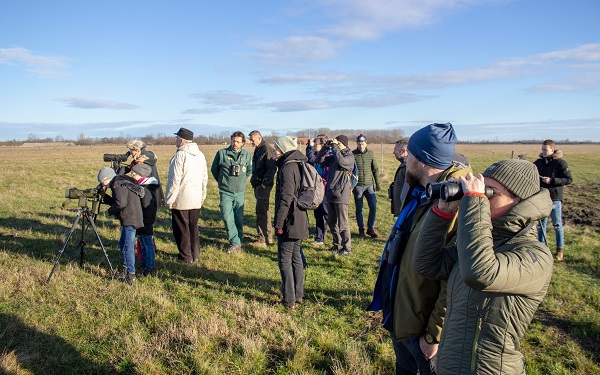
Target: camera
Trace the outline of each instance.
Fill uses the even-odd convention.
[[[92,213],[95,215],[99,214],[101,198],[100,193],[101,186],[100,184],[94,188],[80,189],[73,187],[65,190],[65,198],[70,199],[78,199],[78,206],[82,208],[87,208],[88,201],[92,201]],[[66,208],[68,200],[62,204]]]
[[[455,182],[446,181],[442,182],[436,183],[431,183],[427,184],[426,189],[426,197],[429,199],[440,199],[445,202],[449,202],[458,200],[462,198],[464,194],[462,190],[462,184]],[[493,195],[493,190],[489,187],[485,187],[485,195],[490,199]]]
[[[240,165],[236,164],[232,164],[230,168],[230,175],[236,177],[240,176]]]

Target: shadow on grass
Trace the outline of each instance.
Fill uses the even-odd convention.
[[[589,321],[585,322],[575,322],[558,318],[543,310],[538,310],[535,315],[535,319],[539,321],[545,326],[550,326],[555,327],[566,340],[571,341],[575,343],[590,354],[592,360],[596,365],[600,365],[600,326]]]
[[[16,374],[20,373],[20,370],[26,369],[35,374],[81,374],[85,373],[106,374],[118,374],[117,369],[108,364],[98,364],[82,356],[74,346],[68,343],[62,338],[58,336],[42,332],[27,325],[17,317],[9,314],[0,313],[0,346],[2,350],[0,354],[0,372],[5,371]]]

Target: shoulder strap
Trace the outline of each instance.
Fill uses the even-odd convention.
[[[526,233],[534,226],[535,222],[535,221],[532,220],[527,226],[523,228],[513,236],[504,240],[499,246],[503,246],[503,245],[517,237],[518,237]]]

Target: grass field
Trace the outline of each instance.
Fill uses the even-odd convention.
[[[339,258],[326,251],[313,249],[306,240],[304,248],[309,264],[306,276],[306,303],[292,312],[278,305],[280,280],[275,245],[263,250],[246,245],[240,254],[227,255],[222,251],[228,246],[219,213],[217,183],[209,177],[209,194],[199,222],[201,246],[200,262],[188,266],[176,262],[177,249],[171,233],[170,212],[160,210],[156,226],[158,276],[138,279],[132,287],[109,279],[107,263],[94,236],[87,232],[83,267],[79,267],[80,255],[74,250],[82,235],[78,227],[49,284],[45,283],[57,253],[75,217],[77,208],[76,200],[63,209],[65,188],[95,188],[97,171],[102,165],[102,153],[124,153],[125,146],[60,147],[0,148],[0,336],[0,373],[13,374],[393,374],[394,356],[390,340],[380,325],[380,314],[366,313],[384,240],[353,237],[353,255]],[[591,217],[584,225],[566,224],[566,261],[555,265],[552,286],[523,343],[528,374],[600,374],[600,228]],[[563,149],[576,182],[565,191],[568,217],[592,216],[600,204],[598,193],[600,145],[564,145]],[[469,157],[476,172],[482,172],[491,162],[523,154],[532,162],[539,154],[540,145],[459,145],[457,150]],[[383,189],[378,195],[377,229],[385,238],[393,222],[385,192],[397,166],[390,145],[369,145],[380,158],[383,152]],[[96,220],[99,234],[114,268],[121,268],[117,244],[120,232],[117,220],[100,215]],[[169,160],[176,147],[148,147],[158,155],[161,178],[166,185]],[[254,236],[254,196],[248,187],[245,211],[245,235]],[[219,146],[201,146],[209,165]],[[358,232],[351,203],[351,231]]]

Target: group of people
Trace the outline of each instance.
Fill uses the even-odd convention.
[[[523,374],[525,370],[519,342],[548,290],[554,261],[564,259],[564,233],[561,216],[562,187],[573,181],[566,162],[551,140],[544,141],[540,158],[533,163],[519,159],[502,160],[492,164],[482,173],[475,175],[465,157],[455,152],[456,136],[452,123],[434,123],[419,129],[407,141],[401,140],[396,143],[393,154],[400,163],[388,191],[392,214],[397,218],[385,245],[370,310],[383,310],[383,325],[390,331],[396,355],[396,373],[401,374]],[[256,198],[256,246],[268,246],[277,238],[278,261],[281,277],[281,302],[290,309],[303,302],[305,261],[301,244],[309,235],[308,212],[299,208],[296,202],[301,186],[302,163],[311,163],[322,177],[325,185],[325,199],[314,212],[316,220],[315,246],[323,246],[327,225],[333,238],[332,250],[343,256],[351,253],[351,238],[348,220],[348,208],[351,192],[355,199],[359,234],[375,238],[376,194],[381,188],[377,163],[362,134],[358,136],[356,150],[349,149],[347,136],[341,135],[329,140],[323,135],[309,141],[305,155],[298,150],[297,138],[289,136],[278,137],[271,147],[256,130],[248,135],[255,148],[254,155],[243,149],[246,139],[242,132],[233,132],[230,146],[216,152],[210,172],[218,183],[221,213],[229,242],[228,254],[241,251],[245,189],[248,176]],[[119,175],[106,166],[99,171],[98,181],[112,189],[113,195],[104,194],[104,202],[111,205],[109,212],[119,215],[123,229],[119,243],[126,269],[125,281],[135,280],[134,237],[140,236],[143,274],[151,274],[154,266],[152,227],[162,192],[155,167],[156,156],[146,150],[142,142],[129,145],[134,161]],[[205,200],[208,175],[206,161],[188,129],[182,128],[176,134],[177,151],[171,160],[164,204],[171,210],[173,229],[181,261],[191,263],[199,258],[198,233],[199,210]],[[458,185],[462,193],[457,200],[429,199],[425,191],[428,184],[442,182]],[[556,253],[552,254],[546,242],[546,221],[550,215],[556,232]],[[274,186],[275,190],[275,210],[272,222],[269,210],[269,197]],[[367,198],[370,213],[364,226],[362,198]]]

